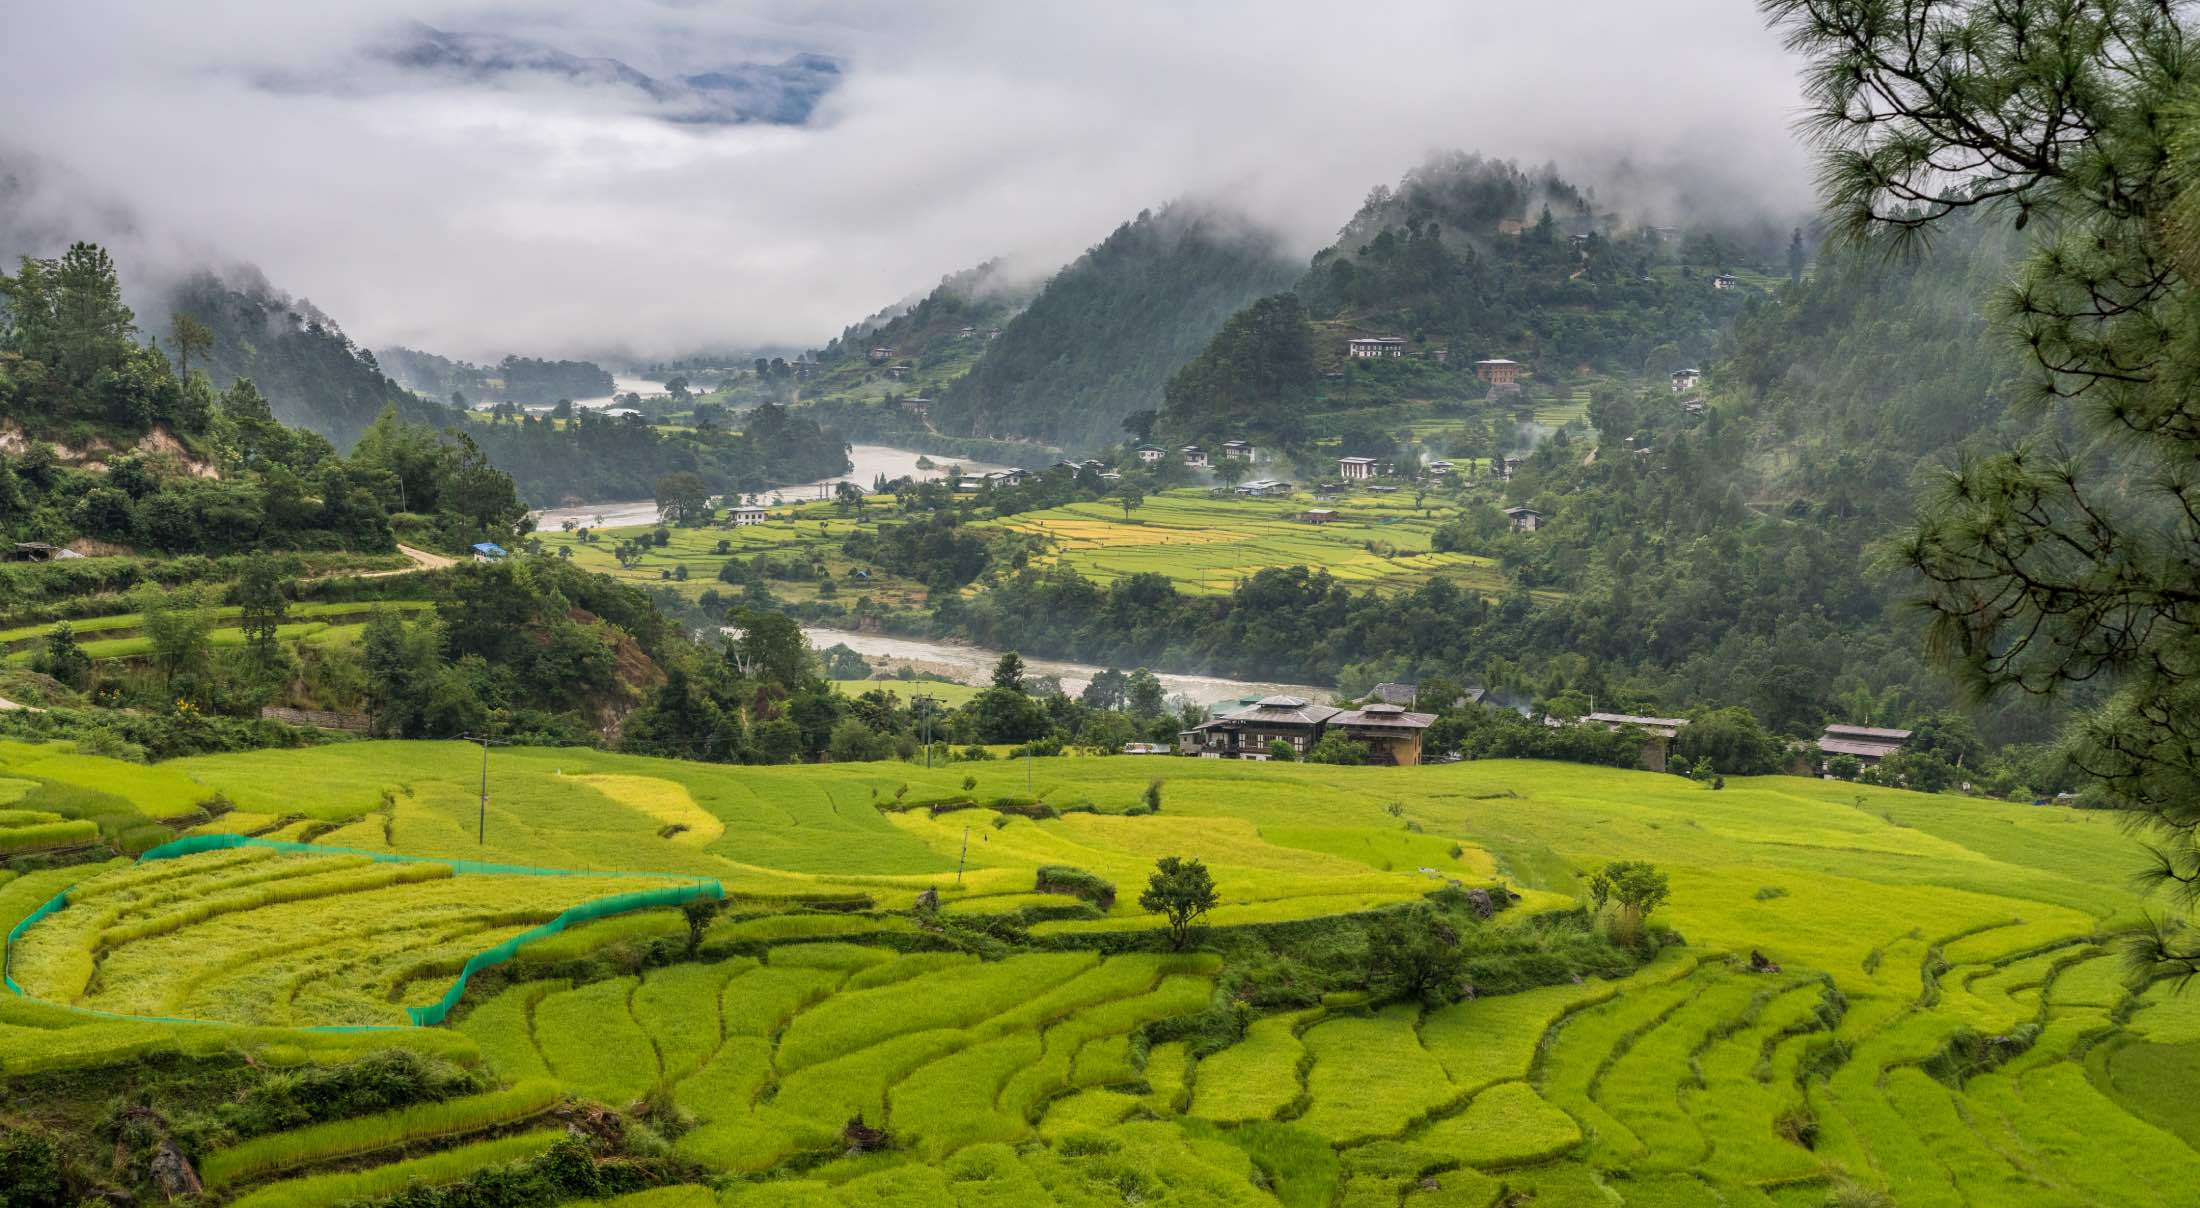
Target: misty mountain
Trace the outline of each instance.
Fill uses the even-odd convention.
[[[167,325],[153,316],[180,312],[191,315],[213,331],[213,345],[193,368],[204,368],[217,388],[225,389],[239,378],[251,378],[281,422],[314,431],[347,449],[385,407],[395,407],[402,419],[441,426],[458,418],[449,408],[410,393],[382,373],[371,351],[354,344],[334,320],[304,299],[291,298],[248,269],[221,275],[206,270],[184,278],[159,308],[148,313],[145,322],[156,335]]]
[[[1526,366],[1530,398],[1567,397],[1582,376],[1655,377],[1710,361],[1756,286],[1713,280],[1730,270],[1750,270],[1761,287],[1783,250],[1762,222],[1745,239],[1724,231],[1638,226],[1547,169],[1531,175],[1512,165],[1455,152],[1432,157],[1393,186],[1378,186],[1292,287],[1293,302],[1235,318],[1167,388],[1163,431],[1173,439],[1208,439],[1253,432],[1288,443],[1349,430],[1369,445],[1356,413],[1380,413],[1383,424],[1409,419],[1398,410],[1422,405],[1472,406],[1490,392],[1474,371],[1478,359],[1508,359]],[[1350,341],[1364,338],[1401,339],[1396,355],[1370,359],[1348,356]]]
[[[1158,212],[1141,212],[1054,276],[1023,311],[1007,322],[966,374],[943,393],[930,412],[941,432],[977,436],[1023,438],[1089,447],[1121,438],[1120,421],[1132,412],[1158,406],[1168,376],[1199,351],[1224,320],[1253,299],[1286,286],[1299,272],[1271,238],[1230,217],[1179,205]]]
[[[577,55],[541,42],[501,34],[445,31],[421,23],[408,23],[372,52],[372,58],[405,71],[473,85],[499,86],[532,79],[582,87],[623,89],[646,97],[672,122],[720,125],[748,123],[801,124],[809,119],[821,99],[840,83],[841,65],[829,56],[801,52],[777,63],[743,63],[674,79],[657,78],[614,58]]]

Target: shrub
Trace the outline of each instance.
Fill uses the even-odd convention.
[[[1058,865],[1044,865],[1037,870],[1036,891],[1043,893],[1057,893],[1079,898],[1104,910],[1111,908],[1116,901],[1117,891],[1113,884],[1091,873],[1073,867]]]

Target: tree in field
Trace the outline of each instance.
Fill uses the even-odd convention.
[[[138,591],[134,601],[141,616],[140,630],[151,646],[152,659],[165,684],[172,686],[179,676],[198,669],[208,657],[213,620],[197,592],[191,589],[174,590],[148,585]]]
[[[1011,651],[1003,654],[997,662],[992,674],[991,681],[994,687],[1008,689],[1020,693],[1025,691],[1025,678],[1023,661],[1018,653]]]
[[[1213,465],[1214,472],[1224,484],[1233,488],[1250,474],[1250,467],[1246,461],[1234,458],[1225,457],[1219,462]]]
[[[68,687],[82,689],[89,680],[92,663],[77,641],[71,626],[64,620],[56,624],[48,634],[38,665],[43,672]]]
[[[1165,690],[1158,677],[1149,670],[1142,667],[1133,670],[1125,681],[1125,706],[1132,715],[1143,720],[1158,718],[1166,712]]]
[[[264,667],[272,666],[278,652],[277,633],[287,617],[287,601],[279,568],[271,558],[259,557],[248,560],[234,593],[240,612],[240,627],[245,637],[247,647]]]
[[[178,311],[171,316],[171,341],[177,350],[177,376],[187,378],[189,374],[189,362],[194,354],[204,354],[212,348],[215,334],[204,323],[186,312]]]
[[[710,490],[700,475],[687,471],[678,471],[661,477],[656,481],[654,496],[660,520],[666,524],[677,525],[700,524],[710,518]]]
[[[1114,497],[1121,506],[1126,522],[1131,518],[1132,512],[1142,505],[1145,499],[1145,492],[1137,485],[1125,479],[1114,492]]]
[[[1126,700],[1127,688],[1127,677],[1119,670],[1111,667],[1104,670],[1093,677],[1081,695],[1082,703],[1092,709],[1106,711],[1122,709]]]
[[[1163,915],[1173,948],[1182,949],[1199,921],[1220,902],[1211,877],[1201,861],[1171,856],[1159,859],[1146,889],[1139,896],[1139,904],[1146,912]]]
[[[1651,912],[1669,897],[1668,877],[1644,861],[1623,861],[1609,864],[1591,878],[1589,885],[1590,898],[1597,912],[1602,913],[1609,905],[1617,908],[1613,929],[1617,938],[1631,944],[1639,940],[1643,926]]]
[[[1943,0],[1891,6],[1881,0],[1760,0],[1763,11],[1809,61],[1807,89],[1834,233],[1853,241],[1917,239],[1956,219],[2001,220],[2034,233],[2031,254],[2014,281],[1996,291],[1990,307],[2027,367],[2031,409],[2067,411],[2082,447],[2034,442],[1971,458],[1941,473],[1887,557],[1916,575],[1931,648],[1976,699],[2011,690],[2053,696],[2087,683],[2110,685],[2107,703],[2080,716],[2065,739],[2073,759],[2152,843],[2151,881],[2168,891],[2178,913],[2155,924],[2136,954],[2160,973],[2190,977],[2200,971],[2200,717],[2200,394],[2200,291],[2199,111],[2193,105],[2195,39],[2179,6],[2120,0]]]

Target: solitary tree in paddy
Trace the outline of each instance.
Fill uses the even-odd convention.
[[[1201,861],[1171,856],[1160,859],[1146,889],[1140,894],[1139,905],[1147,912],[1163,915],[1173,948],[1182,949],[1199,920],[1218,904],[1219,900],[1211,877]]]

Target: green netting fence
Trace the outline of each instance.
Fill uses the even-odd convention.
[[[698,878],[688,885],[668,886],[616,895],[574,905],[547,922],[470,957],[457,979],[437,1002],[424,1007],[406,1007],[411,1026],[439,1025],[458,1004],[474,974],[512,959],[524,945],[559,933],[581,923],[639,910],[679,906],[698,900],[723,901],[725,893],[718,881]],[[448,865],[458,875],[530,875],[535,876],[669,878],[679,874],[559,869],[401,855],[228,834],[186,836],[144,852],[139,862],[175,858],[242,847],[260,847],[295,854],[353,856],[385,863],[432,863]],[[9,931],[0,952],[0,976],[9,992],[36,1002],[12,977],[12,953],[17,942],[31,926],[70,904],[66,889],[29,914]],[[45,1004],[98,1017],[168,1023],[207,1023],[212,1021],[124,1015],[52,1003]],[[386,1030],[375,1026],[354,1025],[306,1028],[301,1031],[356,1032]]]

